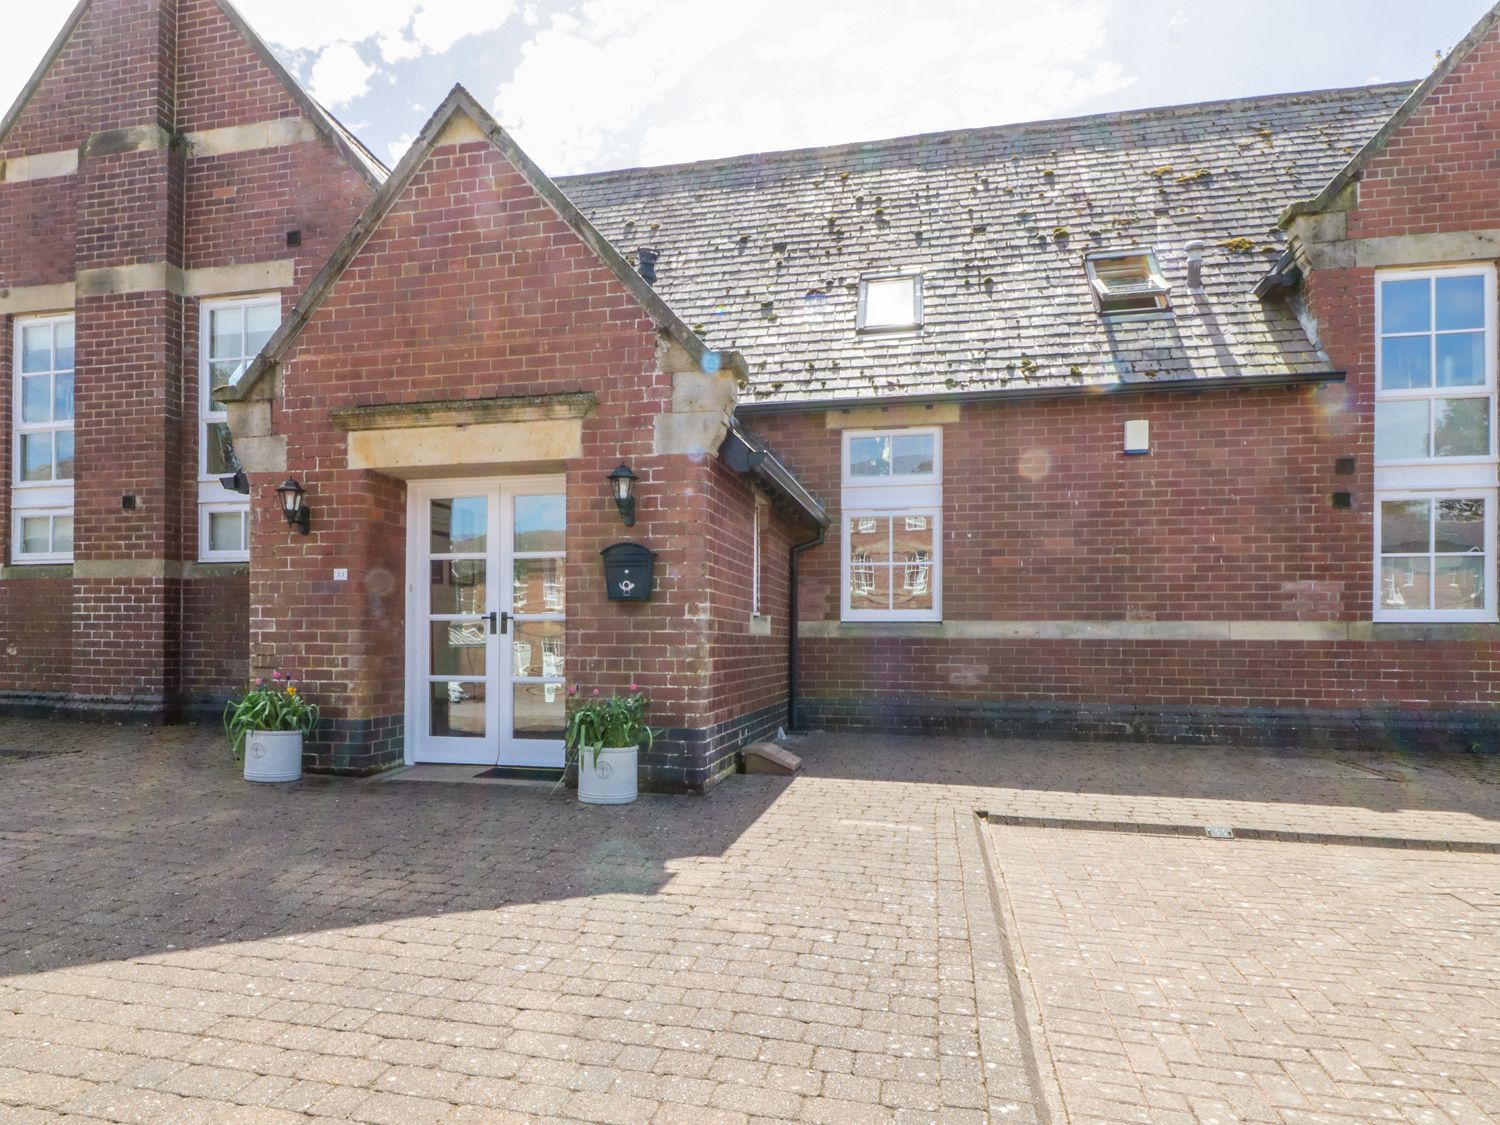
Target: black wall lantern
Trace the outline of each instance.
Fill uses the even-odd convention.
[[[276,488],[283,513],[289,525],[296,527],[304,535],[309,534],[310,512],[304,501],[305,491],[295,479],[288,479]]]
[[[625,526],[633,526],[635,522],[635,509],[634,486],[638,479],[628,465],[622,462],[607,478],[611,485],[615,501]]]

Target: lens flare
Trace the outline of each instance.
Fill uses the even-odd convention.
[[[1052,460],[1050,452],[1044,449],[1034,448],[1022,453],[1018,461],[1018,470],[1021,476],[1030,481],[1037,481],[1047,476],[1050,471]]]

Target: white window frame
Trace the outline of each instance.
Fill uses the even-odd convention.
[[[12,505],[10,562],[15,565],[67,564],[73,562],[73,552],[23,553],[22,520],[29,517],[74,517],[74,486],[77,458],[76,417],[77,370],[76,357],[76,317],[70,312],[14,318],[13,327],[12,381],[13,385],[12,418]],[[75,324],[74,417],[65,426],[54,421],[28,424],[23,421],[22,339],[25,328],[63,323]],[[67,432],[74,436],[74,478],[31,482],[23,480],[22,449],[23,435],[44,432],[56,433]],[[49,526],[49,547],[54,537]],[[74,528],[76,545],[76,521]]]
[[[1495,586],[1496,578],[1496,513],[1497,489],[1458,488],[1451,490],[1415,489],[1382,491],[1375,495],[1373,547],[1373,620],[1379,622],[1495,622],[1497,618]],[[1381,503],[1385,501],[1416,500],[1438,501],[1479,498],[1485,505],[1484,530],[1485,555],[1484,578],[1485,605],[1478,610],[1395,609],[1382,606],[1383,556]],[[1430,549],[1423,557],[1433,557]]]
[[[279,322],[282,314],[282,299],[280,293],[261,293],[230,297],[206,299],[199,301],[198,417],[197,421],[199,562],[245,562],[250,558],[247,517],[245,550],[232,552],[212,550],[209,545],[208,524],[209,512],[221,512],[237,508],[249,511],[249,498],[225,488],[220,482],[220,475],[208,472],[208,435],[212,424],[228,424],[227,410],[213,400],[210,368],[212,335],[211,330],[213,313],[234,309],[246,309],[257,306],[274,305]]]
[[[942,592],[942,514],[939,506],[903,507],[867,510],[845,510],[842,521],[841,604],[842,620],[852,622],[929,622],[942,620],[941,596]],[[851,596],[856,573],[862,566],[883,567],[890,571],[892,595],[899,585],[905,586],[911,562],[894,559],[888,564],[857,564],[851,559],[850,540],[852,526],[860,519],[872,516],[899,523],[903,517],[921,516],[930,519],[933,545],[930,558],[925,560],[933,601],[931,609],[851,609]]]
[[[942,478],[942,430],[939,426],[897,427],[875,429],[844,429],[841,447],[841,482],[844,489],[886,489],[937,485],[940,489]],[[889,436],[931,436],[933,440],[933,465],[930,472],[915,474],[893,474],[888,477],[875,477],[855,476],[852,472],[850,456],[853,441],[863,438],[879,438]]]
[[[224,562],[245,561],[249,556],[250,518],[250,507],[247,499],[240,501],[218,502],[199,502],[199,560],[205,562]],[[228,512],[241,514],[245,548],[236,551],[215,550],[211,544],[210,528],[212,515]]]
[[[1173,315],[1169,284],[1165,279],[1154,251],[1147,247],[1135,247],[1126,249],[1093,252],[1085,255],[1085,268],[1096,309],[1100,315],[1111,320],[1125,320],[1169,318]],[[1146,279],[1138,286],[1126,292],[1111,289],[1097,274],[1096,263],[1136,257],[1145,258],[1148,268]],[[1150,297],[1158,301],[1158,308],[1135,310],[1106,308],[1107,300],[1129,297]]]
[[[1377,270],[1374,282],[1375,336],[1374,345],[1375,397],[1376,409],[1382,403],[1406,401],[1432,402],[1437,399],[1488,398],[1490,448],[1486,454],[1442,458],[1430,453],[1426,457],[1376,461],[1378,466],[1439,466],[1489,464],[1497,461],[1496,406],[1497,357],[1496,314],[1496,270],[1489,262],[1438,268]],[[1383,289],[1386,282],[1425,280],[1433,281],[1434,301],[1437,278],[1481,275],[1485,289],[1485,380],[1482,386],[1439,387],[1436,382],[1430,387],[1384,390],[1383,354]],[[1392,333],[1393,336],[1422,335],[1433,338],[1441,334],[1434,321],[1427,333]]]
[[[924,319],[923,290],[923,275],[919,272],[906,271],[867,275],[859,279],[857,319],[857,333],[867,335],[913,334],[921,331]],[[912,306],[912,318],[909,322],[871,325],[867,321],[869,285],[885,282],[911,280],[913,289]]]
[[[15,549],[12,560],[17,565],[67,564],[73,561],[73,552],[58,552],[52,551],[22,554],[21,549],[23,542],[22,530],[24,519],[49,518],[49,548],[55,539],[55,519],[60,518],[74,519],[73,508],[28,508],[17,509],[13,521]]]
[[[1371,539],[1373,546],[1371,597],[1372,620],[1379,622],[1495,622],[1497,618],[1496,582],[1497,461],[1497,374],[1496,271],[1492,262],[1475,262],[1420,269],[1380,269],[1374,274],[1374,326],[1373,330],[1375,403],[1473,397],[1489,400],[1490,452],[1484,455],[1375,461]],[[1381,607],[1381,503],[1385,500],[1482,498],[1486,503],[1485,533],[1486,553],[1485,582],[1486,606],[1481,610],[1400,610]],[[1383,286],[1385,282],[1476,275],[1484,277],[1486,318],[1484,327],[1486,365],[1484,385],[1471,387],[1430,387],[1383,391]],[[1435,322],[1427,335],[1438,335]]]
[[[840,574],[841,620],[849,622],[929,622],[942,620],[942,543],[943,475],[941,426],[843,430],[841,442],[841,570]],[[859,565],[851,560],[850,533],[861,521],[883,519],[899,520],[922,517],[932,520],[932,549],[929,573],[933,603],[931,609],[851,609],[851,587]],[[930,472],[901,474],[888,477],[855,477],[851,470],[851,444],[859,438],[929,435],[933,441],[933,464]],[[891,570],[893,588],[901,564],[892,559]]]

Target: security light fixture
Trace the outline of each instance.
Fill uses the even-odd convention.
[[[283,514],[288,524],[295,527],[304,535],[309,534],[310,510],[304,502],[305,490],[295,479],[290,478],[277,487],[278,496]]]
[[[243,469],[237,468],[233,474],[218,477],[220,485],[227,491],[245,495],[250,495],[250,485],[249,480]]]
[[[635,509],[634,486],[639,478],[623,461],[607,478],[610,483],[614,499],[625,526],[633,526],[635,522]]]

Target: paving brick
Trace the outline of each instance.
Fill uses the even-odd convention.
[[[986,860],[972,809],[1112,822],[1195,823],[1500,843],[1500,791],[1483,762],[1410,755],[1406,780],[1329,785],[1258,755],[960,740],[802,739],[805,770],[792,780],[732,778],[706,800],[644,800],[603,818],[585,816],[570,797],[525,788],[308,782],[275,793],[242,784],[211,733],[0,722],[0,743],[88,744],[64,769],[42,760],[0,762],[0,900],[8,905],[0,935],[0,1118],[63,1109],[147,1121],[280,1113],[338,1119],[463,1121],[566,1117],[712,1121],[1038,1120],[1037,1099],[1000,952],[981,951],[976,924],[1018,942],[1047,1032],[1030,1038],[1073,1120],[1228,1116],[1372,1120],[1437,1112],[1459,1122],[1500,1115],[1500,1066],[1487,983],[1500,968],[1485,910],[1496,882],[1492,856],[1253,840],[1227,842],[1069,829],[990,826]],[[656,875],[649,891],[589,893],[577,859],[623,845]],[[1016,933],[988,924],[987,862],[1000,880]],[[132,924],[73,929],[80,906],[104,916],[134,911]],[[131,816],[108,819],[127,773],[154,781],[130,790]],[[986,982],[984,961],[998,959],[1002,988]],[[958,832],[973,832],[979,875]],[[219,860],[224,839],[236,840],[235,863]]]

